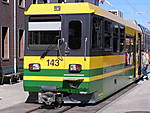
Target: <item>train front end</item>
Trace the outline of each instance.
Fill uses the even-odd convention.
[[[26,28],[28,32],[26,34],[25,45],[24,68],[24,90],[30,92],[35,92],[39,93],[40,97],[39,101],[48,104],[55,102],[74,103],[96,103],[95,97],[93,91],[94,93],[98,89],[92,86],[96,83],[90,83],[90,58],[88,57],[89,51],[89,39],[88,41],[90,30],[90,14],[93,10],[89,9],[89,3],[77,3],[79,4],[71,3],[66,4],[42,4],[32,5],[26,13],[27,19],[27,24]]]

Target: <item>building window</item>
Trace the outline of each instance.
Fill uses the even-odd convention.
[[[18,48],[19,49],[18,52],[20,58],[23,58],[24,54],[24,41],[25,35],[24,34],[24,30],[19,29],[21,30],[19,30],[18,39],[19,42],[18,45],[19,43]]]
[[[8,59],[9,57],[9,28],[7,27],[2,27],[2,31],[1,29],[2,33],[2,48],[1,46],[2,51],[1,49],[2,53],[0,54],[2,54],[2,58]]]
[[[5,2],[9,3],[9,0],[3,0],[3,2]]]
[[[81,47],[81,43],[82,29],[82,25],[80,21],[71,21],[69,24],[69,48],[72,49],[80,49]]]
[[[25,0],[19,0],[18,4],[19,6],[24,8],[25,6]]]

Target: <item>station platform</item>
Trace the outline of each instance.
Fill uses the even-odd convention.
[[[28,94],[27,92],[24,92],[23,87],[23,81],[19,81],[21,82],[13,84],[8,84],[0,85],[0,110],[6,108],[13,106],[17,104],[25,102],[26,98],[27,100]]]
[[[149,80],[145,80],[145,79],[142,81],[140,81],[136,84],[139,84],[133,88],[125,93],[115,100],[109,104],[107,105],[97,112],[98,113],[150,113],[150,79]],[[149,79],[150,77],[150,73],[149,75],[148,73]]]

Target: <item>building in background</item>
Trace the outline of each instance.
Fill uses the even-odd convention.
[[[111,11],[111,13],[120,17],[123,18],[123,12],[122,12],[118,10],[109,10],[110,13]]]
[[[24,11],[29,7],[32,2],[31,0],[0,0],[0,40],[0,80],[3,82],[4,77],[11,77],[22,73],[23,71],[23,66],[24,46],[25,28],[25,20]]]

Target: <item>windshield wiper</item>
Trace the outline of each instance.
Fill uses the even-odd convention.
[[[62,58],[61,49],[60,51],[60,46],[63,42],[65,40],[63,39],[58,39],[58,43],[57,47],[59,52],[60,57],[61,55],[61,60],[64,60]],[[51,43],[47,48],[45,52],[44,51],[40,58],[45,58],[45,57],[49,51],[49,50],[52,45]],[[53,46],[51,49],[55,48],[57,46]],[[62,40],[62,43],[61,42]]]
[[[40,58],[45,58],[45,56],[46,56],[48,52],[50,47],[51,47],[51,43],[47,48],[46,51],[44,51]]]

